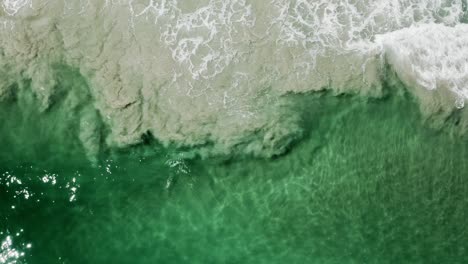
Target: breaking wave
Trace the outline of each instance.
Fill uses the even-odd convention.
[[[180,1],[174,0],[90,0],[70,1],[2,0],[0,23],[0,102],[13,102],[26,90],[32,91],[39,102],[38,111],[47,112],[65,95],[70,104],[66,111],[75,111],[79,126],[79,134],[85,148],[95,156],[100,139],[98,115],[108,129],[104,146],[125,146],[142,142],[142,136],[150,134],[166,145],[198,147],[200,155],[225,154],[234,150],[253,155],[270,156],[284,152],[288,145],[303,134],[299,116],[287,94],[330,90],[336,93],[353,93],[377,97],[382,94],[384,79],[395,74],[420,102],[422,112],[428,116],[435,114],[447,116],[457,110],[466,117],[465,103],[468,97],[468,25],[464,24],[467,6],[462,0],[272,0],[268,1],[230,0]],[[85,85],[75,85],[57,81],[64,64],[67,69],[75,69],[74,76],[79,75]],[[462,128],[468,127],[468,117],[461,120]]]

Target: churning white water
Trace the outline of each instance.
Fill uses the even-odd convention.
[[[164,144],[199,146],[215,143],[206,153],[225,153],[240,146],[248,154],[270,156],[283,151],[284,145],[302,134],[296,114],[277,110],[287,105],[283,95],[330,89],[338,93],[357,93],[370,96],[379,96],[389,68],[420,101],[424,113],[450,112],[463,108],[468,96],[468,26],[462,23],[467,5],[461,0],[280,0],[261,1],[251,0],[205,0],[201,1],[143,0],[68,1],[64,0],[3,0],[0,16],[0,74],[10,77],[0,79],[0,100],[9,100],[19,90],[32,89],[41,103],[40,111],[45,111],[54,104],[54,97],[64,86],[58,81],[59,69],[65,67],[76,70],[83,79],[86,87],[71,86],[66,88],[76,90],[66,105],[67,111],[75,111],[80,118],[80,137],[86,149],[96,153],[99,134],[98,120],[102,119],[110,129],[106,139],[106,145],[121,146],[138,143],[144,133],[150,133]],[[92,107],[76,110],[82,89],[88,91],[93,101]],[[30,87],[13,85],[24,78],[31,81]]]

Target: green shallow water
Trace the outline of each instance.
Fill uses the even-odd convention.
[[[313,95],[294,98],[305,109],[303,118],[308,134],[285,155],[273,159],[177,160],[177,150],[164,149],[154,142],[120,151],[110,151],[104,154],[100,165],[91,166],[73,133],[75,124],[52,126],[67,117],[59,112],[40,114],[21,110],[16,106],[4,104],[0,121],[3,125],[0,129],[0,240],[10,235],[13,240],[12,248],[24,253],[20,263],[315,263],[468,263],[468,229],[467,218],[468,212],[467,141],[446,130],[436,132],[423,122],[416,104],[409,96],[393,94],[379,100],[348,96]]]

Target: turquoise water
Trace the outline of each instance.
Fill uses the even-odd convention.
[[[0,239],[10,236],[13,241],[12,248],[24,253],[19,263],[346,263],[468,263],[468,226],[466,222],[468,212],[467,141],[455,133],[456,121],[448,120],[444,130],[433,129],[421,116],[417,105],[411,97],[394,87],[388,89],[388,95],[380,99],[322,94],[289,97],[302,114],[305,136],[284,155],[269,159],[242,157],[180,160],[177,149],[164,148],[149,138],[143,144],[125,149],[102,151],[99,163],[90,163],[80,145],[76,133],[77,121],[57,107],[41,113],[20,103],[34,104],[26,94],[19,102],[2,103],[0,120],[0,221]]]

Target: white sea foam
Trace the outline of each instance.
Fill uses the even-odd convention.
[[[379,96],[386,63],[423,103],[427,112],[462,108],[468,96],[467,74],[468,64],[467,27],[460,22],[464,14],[462,0],[277,0],[265,1],[243,0],[214,0],[192,1],[163,0],[43,1],[22,1],[2,0],[4,14],[0,18],[5,26],[0,31],[0,73],[8,77],[0,80],[0,99],[7,98],[13,83],[19,78],[32,78],[32,88],[42,102],[44,110],[48,108],[57,89],[52,64],[61,63],[78,69],[89,84],[96,107],[111,131],[106,143],[121,146],[137,143],[142,135],[148,131],[162,142],[193,146],[215,143],[215,152],[225,153],[240,146],[248,153],[268,156],[281,152],[292,139],[303,133],[297,123],[298,117],[285,111],[284,94],[332,89],[339,93],[350,92]],[[97,126],[88,125],[97,118],[82,117],[80,137],[91,152],[95,152]]]
[[[28,5],[31,5],[31,0],[3,0],[2,2],[2,6],[5,12],[9,15],[14,15],[21,9]]]
[[[408,28],[380,36],[378,36],[378,40],[383,46],[387,57],[387,61],[397,73],[400,78],[410,87],[416,89],[425,89],[430,91],[439,90],[444,90],[453,96],[453,103],[456,108],[463,108],[466,100],[468,99],[468,25],[462,24],[451,27],[438,24],[425,24]]]

